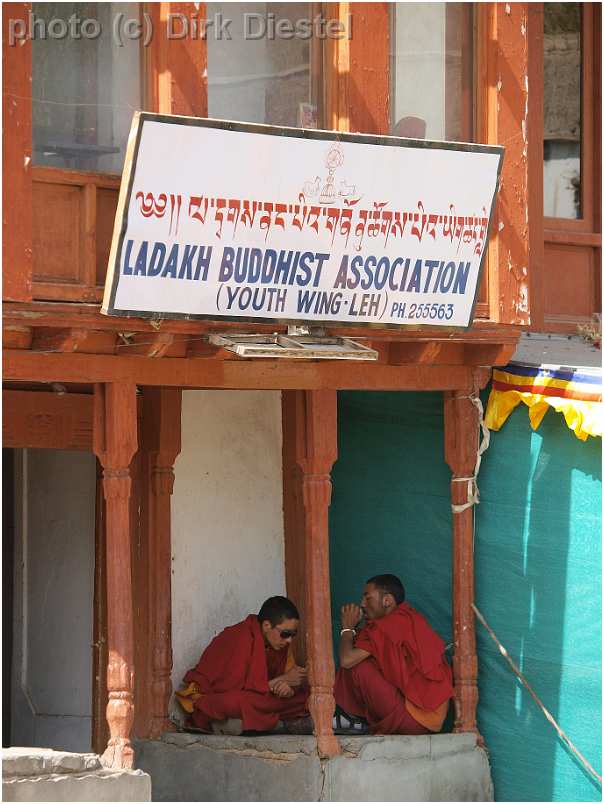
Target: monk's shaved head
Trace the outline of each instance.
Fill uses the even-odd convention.
[[[285,620],[300,620],[298,611],[296,607],[288,598],[281,596],[275,596],[266,600],[263,604],[258,614],[258,618],[260,622],[269,621],[272,627],[277,626]]]
[[[366,583],[371,584],[382,592],[391,594],[394,598],[397,605],[403,603],[405,600],[405,590],[403,584],[397,576],[390,574],[381,574],[368,579]]]

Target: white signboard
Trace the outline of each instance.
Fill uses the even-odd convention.
[[[111,315],[169,318],[233,319],[323,323],[465,327],[471,323],[503,152],[502,147],[448,143],[270,127],[136,112],[133,121],[117,213],[102,311]]]

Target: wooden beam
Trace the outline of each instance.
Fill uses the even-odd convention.
[[[74,450],[92,450],[92,423],[93,399],[91,395],[81,394],[7,390],[2,391],[3,413],[3,446],[15,448],[36,448]]]
[[[351,19],[352,37],[350,41],[350,67],[348,81],[348,92],[350,131],[375,134],[390,134],[390,119],[390,22],[391,4],[383,2],[355,2],[349,4]]]
[[[127,333],[144,332],[156,334],[160,332],[188,333],[199,337],[208,332],[253,332],[262,333],[277,332],[284,333],[288,329],[286,324],[241,322],[220,320],[210,321],[162,320],[159,324],[140,318],[119,317],[102,315],[97,304],[64,304],[56,302],[31,302],[29,303],[8,303],[3,306],[3,322],[5,327],[14,325],[60,327],[81,327]],[[384,340],[464,342],[470,341],[516,343],[520,333],[520,327],[490,322],[475,322],[471,330],[438,328],[429,329],[354,327],[343,325],[329,327],[329,333],[338,336],[376,340]]]
[[[168,716],[168,709],[172,691],[171,675],[172,663],[171,577],[172,573],[171,546],[171,498],[174,481],[173,465],[181,449],[181,410],[182,394],[180,388],[144,388],[143,404],[142,444],[146,466],[145,476],[148,485],[143,491],[148,512],[146,520],[146,539],[148,554],[147,608],[150,620],[151,655],[149,688],[150,692],[149,733],[144,735],[156,740],[165,732],[173,729]]]
[[[469,506],[463,510],[453,511],[453,632],[454,644],[453,671],[455,683],[455,718],[454,731],[459,732],[471,731],[477,733],[476,712],[478,700],[477,676],[478,670],[476,650],[475,622],[472,606],[474,602],[474,563],[473,550],[474,536],[473,507]],[[445,458],[453,474],[451,482],[451,501],[453,506],[464,506],[468,500],[468,479],[474,475],[477,454],[479,433],[478,412],[466,393],[448,392],[445,396]]]
[[[305,591],[305,617],[306,649],[310,691],[308,706],[312,718],[320,756],[332,756],[342,753],[332,728],[332,719],[335,706],[333,691],[335,672],[332,643],[328,516],[332,488],[330,472],[337,457],[337,394],[333,391],[321,391],[299,392],[296,422],[302,449],[297,459],[301,472],[301,487],[305,518],[305,536],[304,540],[306,576]]]
[[[158,385],[188,388],[247,389],[270,390],[293,389],[319,390],[324,389],[393,390],[448,390],[470,388],[472,368],[467,366],[446,366],[425,364],[393,366],[342,361],[321,361],[241,360],[220,361],[209,358],[179,358],[156,360],[140,357],[125,357],[101,355],[57,354],[51,353],[43,354],[21,350],[4,350],[4,380],[12,381],[94,383],[95,382],[131,382],[140,385]]]
[[[19,325],[8,325],[3,328],[3,348],[12,349],[30,349],[33,337],[33,328]]]
[[[146,72],[149,78],[147,108],[160,113],[203,117],[207,117],[207,46],[205,38],[194,35],[194,31],[200,32],[206,18],[206,3],[180,3],[160,2],[145,4],[146,11],[150,14],[153,26],[153,36],[145,53],[147,61]],[[169,19],[173,28],[173,33],[187,32],[180,39],[169,35]]]
[[[478,141],[504,145],[506,149],[488,251],[490,318],[498,322],[519,325],[529,325],[529,200],[528,145],[529,127],[528,2],[478,4],[476,8],[479,20],[478,87]]]
[[[2,8],[3,28],[3,191],[2,219],[3,229],[3,300],[31,300],[32,288],[32,181],[31,172],[32,145],[31,56],[32,51],[31,38],[26,35],[31,3],[4,3]],[[23,37],[16,41],[10,41],[11,25],[14,32],[18,25]]]
[[[107,720],[109,725],[110,739],[102,758],[103,765],[113,769],[133,768],[134,754],[130,738],[134,715],[134,662],[133,607],[131,563],[131,521],[130,512],[131,480],[130,465],[137,448],[137,411],[136,386],[131,382],[99,384],[95,385],[93,447],[103,469],[103,487],[106,505],[106,520],[108,660],[107,678],[108,690]]]

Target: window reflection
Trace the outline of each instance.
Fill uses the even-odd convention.
[[[35,164],[66,168],[118,173],[122,171],[126,144],[133,112],[141,107],[140,60],[139,42],[125,37],[121,47],[113,35],[112,23],[118,13],[122,13],[126,19],[139,19],[138,3],[53,3],[32,4],[33,19],[38,21],[37,33],[32,42],[32,94],[33,160]],[[84,20],[97,21],[84,27],[85,32],[98,31],[97,36],[71,35],[71,31],[81,32]],[[41,36],[42,31],[69,31],[63,36]],[[74,28],[73,19],[81,21]]]
[[[296,35],[288,38],[271,35],[272,25],[279,20],[290,20],[294,28],[301,21],[311,20],[318,12],[320,3],[259,3],[215,2],[207,4],[207,20],[216,22],[209,27],[207,41],[208,63],[208,113],[210,117],[276,125],[316,128],[321,126],[320,79],[320,45],[318,41]],[[214,36],[226,19],[231,21],[228,27],[229,36]]]
[[[544,3],[544,216],[575,219],[581,217],[581,22],[581,5],[577,3]]]
[[[458,141],[473,141],[472,117],[473,113],[472,9],[470,3],[395,3],[393,7],[391,27],[391,67],[392,133],[399,136],[423,139]]]

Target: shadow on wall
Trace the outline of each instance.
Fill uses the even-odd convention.
[[[500,432],[492,434],[491,445],[484,458],[480,478],[481,503],[477,511],[476,550],[477,605],[531,685],[576,746],[598,770],[601,753],[601,557],[601,440],[591,438],[584,444],[575,437],[558,414],[548,413],[538,432],[533,433],[523,407],[514,413]],[[512,672],[483,627],[477,623],[479,666],[479,727],[490,751],[496,800],[577,801],[601,801],[601,789],[558,739],[557,734]]]
[[[333,470],[333,493],[330,511],[330,561],[332,608],[335,654],[339,640],[340,608],[346,602],[359,601],[365,581],[375,574],[390,572],[399,575],[405,586],[408,601],[423,614],[448,644],[452,639],[452,588],[451,521],[449,487],[450,473],[444,457],[443,393],[378,392],[340,392],[338,396],[338,459]]]

